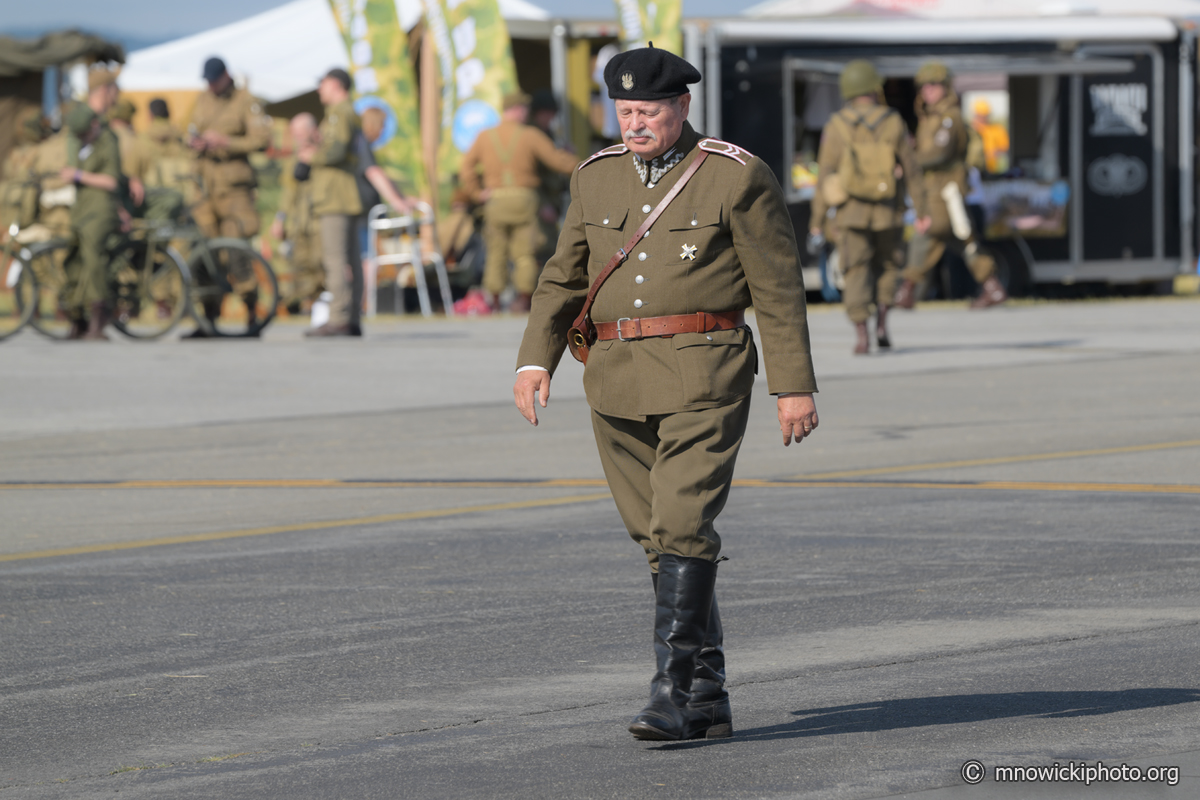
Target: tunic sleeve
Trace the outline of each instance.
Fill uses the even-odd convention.
[[[730,224],[733,244],[747,280],[760,333],[769,393],[817,392],[806,314],[805,292],[795,235],[781,189],[773,174],[760,158],[749,162],[735,192]]]

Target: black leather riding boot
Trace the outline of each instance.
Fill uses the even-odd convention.
[[[714,593],[708,625],[702,647],[699,652],[686,714],[688,730],[684,738],[727,738],[732,736],[732,711],[728,693],[725,689],[726,672],[723,645],[723,629],[720,618],[717,600]],[[651,572],[655,592],[657,595],[658,575]]]
[[[634,719],[628,729],[636,738],[646,740],[678,740],[686,737],[689,728],[687,710],[698,657],[707,633],[716,573],[716,564],[705,559],[662,554],[659,559],[654,637],[657,669],[651,684],[651,701]]]

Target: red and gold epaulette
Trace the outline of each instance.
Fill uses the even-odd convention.
[[[707,138],[700,141],[697,146],[707,152],[728,157],[744,165],[755,156],[737,145],[715,138]]]
[[[581,163],[577,168],[577,171],[597,160],[609,156],[623,155],[629,151],[628,147],[622,143],[605,148],[599,151]]]

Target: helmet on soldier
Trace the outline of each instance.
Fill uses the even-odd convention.
[[[857,59],[846,64],[839,78],[839,86],[843,98],[848,100],[857,96],[876,94],[882,91],[883,83],[881,76],[873,64],[869,60]]]
[[[934,60],[926,62],[919,68],[914,78],[915,84],[919,87],[928,84],[938,84],[949,85],[952,78],[952,74],[948,67],[942,62]]]

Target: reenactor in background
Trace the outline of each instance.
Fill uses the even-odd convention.
[[[542,164],[563,174],[570,174],[579,161],[573,154],[557,148],[545,133],[526,124],[531,97],[520,92],[504,97],[502,120],[499,126],[481,132],[463,159],[460,171],[460,184],[476,202],[484,204],[484,240],[487,253],[483,281],[484,295],[494,308],[500,295],[508,285],[508,261],[514,262],[513,282],[518,295],[508,310],[515,312],[528,312],[530,299],[537,285],[539,271],[535,253],[539,202],[537,164]]]
[[[50,136],[38,145],[34,170],[35,175],[43,176],[39,188],[37,222],[45,226],[54,238],[67,238],[71,231],[71,207],[75,200],[76,188],[69,179],[63,179],[61,175],[71,159],[68,152],[72,138],[65,123],[60,130]],[[70,109],[64,109],[64,115],[69,113]]]
[[[898,112],[881,103],[882,79],[870,61],[855,60],[847,64],[840,77],[840,91],[847,104],[832,116],[824,129],[818,153],[819,179],[812,206],[811,234],[820,235],[829,208],[836,208],[839,258],[845,284],[844,299],[847,315],[856,328],[855,354],[870,353],[868,322],[872,300],[876,308],[876,338],[879,348],[891,347],[885,316],[896,289],[897,276],[904,257],[903,226],[906,190],[911,197],[919,215],[925,215],[925,200],[906,126]]]
[[[188,144],[195,153],[202,192],[201,200],[192,210],[193,219],[208,238],[220,236],[248,239],[259,232],[260,222],[255,200],[256,177],[248,155],[267,149],[271,138],[271,122],[248,90],[237,88],[221,58],[211,57],[205,63],[202,75],[209,88],[198,96],[188,128]],[[251,317],[249,321],[252,329],[257,305],[257,289],[249,274],[249,263],[231,263],[230,268],[234,291],[240,295]],[[220,302],[216,301],[205,305],[205,316],[214,321],[220,315]],[[206,330],[200,326],[192,336],[198,338],[206,337]]]
[[[316,299],[324,287],[324,276],[318,219],[313,212],[312,180],[296,180],[295,173],[298,159],[294,156],[282,162],[280,179],[281,189],[280,207],[271,228],[271,235],[285,245],[286,256],[291,272],[291,290],[285,301],[289,310],[297,314],[301,309],[301,304]],[[289,125],[289,131],[295,152],[312,145],[318,126],[312,114],[304,112],[294,116]]]
[[[70,338],[93,340],[107,340],[104,329],[108,321],[108,276],[113,240],[120,230],[119,199],[122,178],[119,146],[115,135],[87,104],[78,104],[70,111],[65,122],[72,136],[82,146],[72,159],[79,165],[64,167],[61,178],[71,181],[77,188],[75,201],[71,209],[72,247],[64,264],[67,279],[63,289],[61,304],[72,323]]]
[[[88,70],[88,93],[85,103],[96,115],[100,117],[105,128],[109,128],[106,121],[109,114],[117,102],[119,95],[118,81],[119,69],[111,69],[101,64],[95,64]],[[67,140],[68,166],[78,166],[77,159],[82,144],[64,123],[64,127],[67,131]]]
[[[357,227],[358,217],[363,211],[356,176],[359,167],[354,140],[361,135],[361,123],[350,98],[351,79],[345,70],[335,67],[323,77],[318,86],[318,93],[326,112],[318,132],[318,142],[300,149],[297,156],[300,163],[311,170],[313,212],[318,218],[326,287],[333,294],[328,322],[305,333],[309,336],[361,336],[361,314],[363,290],[363,275]]]
[[[916,136],[916,158],[923,171],[924,192],[927,200],[928,213],[918,212],[914,250],[925,255],[904,271],[902,284],[896,298],[896,305],[906,309],[914,308],[918,286],[940,262],[947,249],[962,258],[975,279],[983,287],[970,307],[979,309],[1005,302],[1008,294],[995,276],[995,262],[991,257],[981,252],[966,209],[967,177],[966,159],[969,145],[969,133],[962,117],[957,94],[951,85],[952,77],[949,69],[941,62],[931,61],[922,66],[914,78],[919,90],[916,106],[918,125]]]
[[[16,128],[16,146],[10,151],[0,172],[0,241],[7,240],[9,227],[14,223],[23,228],[33,225],[37,219],[39,202],[39,189],[36,170],[38,146],[46,137],[49,131],[43,119],[39,108],[33,107],[18,118]]]
[[[176,219],[184,208],[196,202],[198,195],[194,158],[179,132],[171,125],[166,101],[156,97],[149,104],[151,122],[147,130],[138,135],[128,157],[122,151],[122,164],[132,183],[135,177],[145,186],[144,218],[156,220]]]
[[[538,222],[539,232],[536,256],[539,266],[545,264],[555,251],[558,237],[560,213],[569,182],[566,176],[538,162]],[[559,112],[559,105],[553,93],[548,90],[539,90],[533,94],[530,109],[530,122],[551,139],[555,139],[554,122]]]
[[[116,136],[119,144],[122,163],[128,186],[128,196],[131,201],[131,211],[143,206],[145,198],[145,188],[139,172],[130,167],[138,163],[139,138],[132,126],[132,120],[136,112],[136,107],[127,98],[119,98],[108,113],[108,124]]]
[[[198,96],[188,127],[189,145],[196,154],[203,193],[202,201],[193,212],[194,218],[207,237],[223,236],[247,239],[258,233],[260,225],[254,197],[256,182],[254,170],[249,161],[249,154],[266,150],[271,139],[271,121],[248,91],[236,87],[222,60],[213,56],[204,64],[203,77],[209,89]]]

